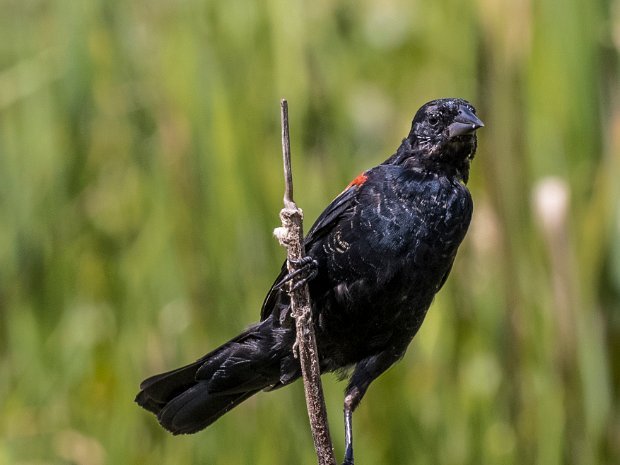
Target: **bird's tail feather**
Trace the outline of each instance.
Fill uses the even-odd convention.
[[[142,407],[156,414],[161,425],[174,434],[187,434],[196,432],[208,426],[224,414],[259,391],[278,383],[279,379],[279,361],[276,356],[266,357],[261,345],[272,343],[264,339],[266,334],[261,334],[260,325],[256,325],[193,363],[172,371],[152,376],[141,383],[140,390],[135,400]]]

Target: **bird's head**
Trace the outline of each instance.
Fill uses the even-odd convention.
[[[414,117],[409,137],[413,137],[421,141],[428,141],[432,143],[443,143],[454,140],[459,141],[475,138],[475,131],[484,126],[481,120],[477,117],[475,108],[466,100],[455,98],[448,98],[430,101],[421,107]]]
[[[477,117],[475,108],[466,100],[455,98],[432,100],[420,108],[413,119],[411,130],[404,142],[409,150],[415,153],[414,157],[424,164],[453,166],[462,176],[466,180],[470,162],[475,153],[477,143],[476,130],[484,126],[481,120]]]

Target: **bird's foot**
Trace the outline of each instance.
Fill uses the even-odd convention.
[[[346,449],[344,460],[342,464],[343,465],[354,465],[353,450],[352,446],[348,445]]]
[[[277,289],[281,288],[286,283],[291,281],[301,275],[301,277],[295,282],[290,291],[294,291],[316,277],[318,270],[318,262],[308,255],[298,260],[290,259],[288,260],[296,269],[285,276],[283,278],[275,287]]]

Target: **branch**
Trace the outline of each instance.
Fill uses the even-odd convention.
[[[297,349],[301,367],[308,413],[315,447],[319,465],[336,465],[330,436],[325,403],[320,376],[320,370],[318,354],[312,319],[309,290],[306,284],[294,290],[290,291],[295,284],[296,278],[288,283],[289,289],[291,311],[296,323],[296,341],[293,350]],[[293,199],[293,187],[290,154],[290,145],[288,121],[288,105],[286,100],[282,98],[281,103],[282,135],[282,144],[285,182],[284,207],[280,213],[282,228],[277,228],[274,232],[281,245],[287,249],[287,265],[289,273],[294,271],[294,266],[291,262],[302,258],[305,254],[303,243],[303,212],[298,208]]]

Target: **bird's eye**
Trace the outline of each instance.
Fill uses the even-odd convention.
[[[429,122],[431,126],[435,126],[437,125],[439,121],[437,117],[432,116],[432,117],[429,118]]]

